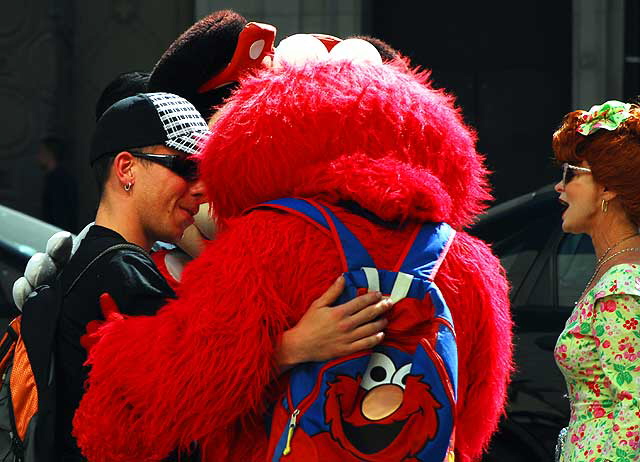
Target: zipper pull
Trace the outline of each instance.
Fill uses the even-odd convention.
[[[284,456],[288,455],[291,451],[291,442],[293,434],[297,424],[297,417],[301,411],[297,408],[293,413],[290,420],[287,438],[287,442],[283,454]]]

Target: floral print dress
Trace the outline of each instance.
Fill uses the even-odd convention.
[[[627,462],[640,460],[639,426],[640,422],[640,328],[640,264],[620,264],[610,268],[576,306],[557,342],[554,353],[556,361],[566,380],[571,407],[571,416],[563,452],[560,461],[565,462]]]

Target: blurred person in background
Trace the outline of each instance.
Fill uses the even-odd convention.
[[[50,136],[42,138],[37,155],[37,162],[45,174],[42,195],[42,215],[44,220],[65,230],[77,232],[78,189],[76,179],[62,166],[66,150],[64,143],[60,138]]]

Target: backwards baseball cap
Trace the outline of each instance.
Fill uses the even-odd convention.
[[[102,156],[135,148],[156,145],[163,145],[187,154],[196,154],[210,133],[207,124],[195,107],[182,97],[169,93],[141,93],[116,102],[99,119],[92,139],[90,161],[92,163]]]

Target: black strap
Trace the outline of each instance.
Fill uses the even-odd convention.
[[[128,249],[144,253],[145,255],[149,256],[147,252],[141,247],[131,243],[120,243],[112,246],[106,249],[99,254],[92,260],[88,263],[74,280],[66,291],[64,297],[68,296],[70,292],[83,275],[87,272],[88,269],[102,257],[107,254],[113,251],[123,249]]]

